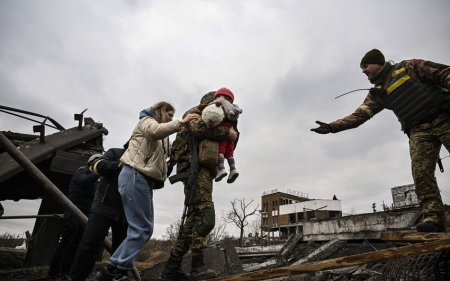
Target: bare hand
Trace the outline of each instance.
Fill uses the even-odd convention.
[[[194,119],[202,117],[198,114],[194,113],[190,113],[186,115],[183,119],[179,121],[182,124],[186,124],[190,121]]]
[[[235,142],[236,142],[238,135],[236,131],[235,131],[233,127],[231,127],[229,131],[228,138],[230,141]]]
[[[123,166],[123,163],[121,162],[119,162],[118,167],[119,170],[121,170]]]

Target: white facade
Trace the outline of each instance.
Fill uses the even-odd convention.
[[[285,215],[294,213],[298,213],[306,211],[318,210],[325,211],[342,211],[341,200],[327,200],[319,199],[317,200],[313,200],[279,206],[279,213],[271,212],[275,215]]]

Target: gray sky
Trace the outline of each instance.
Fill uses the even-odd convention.
[[[177,109],[176,117],[180,118],[185,111],[198,103],[203,93],[223,87],[232,89],[236,102],[243,110],[239,123],[241,138],[235,153],[236,164],[241,176],[231,186],[224,181],[214,185],[214,199],[218,213],[229,210],[233,199],[254,199],[259,204],[262,193],[272,189],[295,190],[309,194],[309,198],[330,199],[335,195],[342,201],[343,212],[367,213],[372,211],[372,202],[380,211],[382,202],[392,204],[391,187],[412,183],[407,136],[400,131],[400,125],[392,111],[383,111],[358,129],[327,135],[319,135],[311,132],[316,120],[330,122],[352,113],[364,100],[367,91],[356,92],[340,98],[334,98],[348,91],[372,86],[358,66],[364,53],[374,48],[380,49],[388,60],[399,61],[416,57],[450,65],[450,22],[448,16],[450,2],[446,0],[414,1],[324,1],[105,1],[23,1],[5,0],[0,2],[0,74],[1,104],[50,116],[67,128],[78,126],[72,115],[88,108],[86,115],[103,124],[110,132],[104,141],[105,149],[121,146],[129,137],[141,110],[161,100],[172,102]],[[168,185],[155,193],[155,238],[160,238],[168,225],[180,218],[183,207],[182,185]],[[32,134],[32,123],[0,112],[0,130]],[[18,202],[3,202],[6,215],[36,214],[40,202],[22,200]],[[32,228],[35,220],[0,220],[0,232],[21,233]],[[449,193],[450,158],[442,161],[447,172],[436,174],[441,189]],[[443,202],[450,205],[450,197],[442,193]],[[441,158],[450,154],[442,149]],[[229,233],[239,235],[230,228]]]

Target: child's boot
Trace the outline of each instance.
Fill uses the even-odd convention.
[[[227,183],[232,183],[236,180],[239,175],[239,171],[238,173],[237,169],[234,169],[230,171],[230,174],[228,178]]]
[[[220,181],[229,174],[227,172],[225,169],[219,169],[217,172],[215,179],[215,182],[219,182]]]

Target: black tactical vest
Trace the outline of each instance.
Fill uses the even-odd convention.
[[[394,67],[394,74],[391,78],[387,90],[387,101],[396,116],[401,124],[403,132],[410,129],[432,114],[436,113],[444,103],[448,102],[450,96],[445,94],[447,91],[435,85],[418,82],[414,80],[406,73],[405,66],[405,62],[401,62]]]

